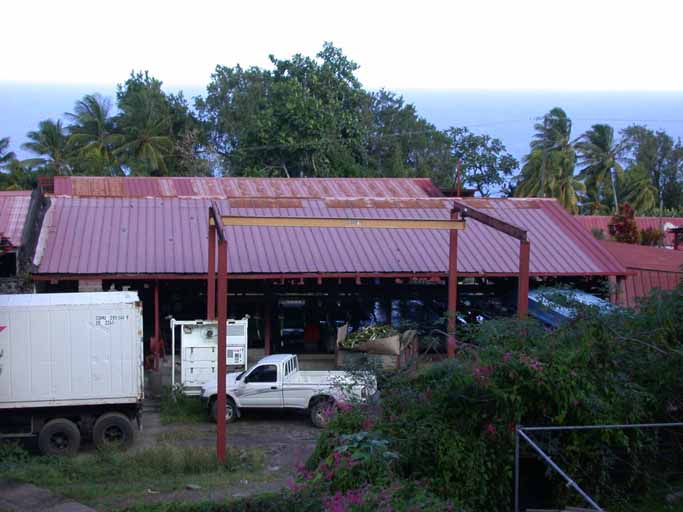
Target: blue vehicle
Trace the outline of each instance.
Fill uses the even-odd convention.
[[[540,288],[529,292],[529,316],[538,320],[548,327],[557,328],[563,323],[576,317],[581,309],[594,308],[599,312],[605,314],[615,311],[616,306],[605,300],[583,291],[563,288]]]

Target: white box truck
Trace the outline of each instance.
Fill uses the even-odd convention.
[[[134,441],[135,425],[140,428],[144,389],[142,305],[136,292],[102,292],[13,295],[0,295],[0,437],[37,437],[40,450],[47,454],[72,454],[78,451],[82,439],[92,439],[97,447],[116,443],[126,447]]]

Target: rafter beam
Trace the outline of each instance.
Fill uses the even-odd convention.
[[[476,209],[472,208],[466,204],[453,199],[453,207],[461,213],[464,218],[468,217],[493,228],[510,236],[522,242],[527,242],[527,231]]]
[[[279,227],[305,227],[328,228],[367,228],[390,229],[432,229],[461,230],[465,229],[465,222],[461,220],[415,219],[386,219],[364,218],[320,218],[298,217],[266,217],[244,216],[223,216],[219,219],[213,215],[209,220],[210,226],[220,222],[225,226],[256,226]]]

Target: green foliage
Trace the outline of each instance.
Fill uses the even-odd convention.
[[[71,174],[71,167],[68,161],[67,135],[60,120],[54,121],[49,119],[39,123],[38,130],[29,132],[27,135],[29,142],[24,143],[21,147],[39,156],[25,161],[25,165],[36,166],[41,166],[46,173],[52,175],[66,175]]]
[[[580,156],[579,165],[583,167],[578,177],[585,181],[588,194],[588,201],[592,204],[610,204],[614,212],[618,212],[619,206],[617,187],[617,182],[624,172],[619,160],[624,145],[615,143],[613,127],[605,124],[596,124],[582,136],[576,144],[576,148]]]
[[[680,366],[683,361],[683,335],[679,327],[683,313],[683,287],[669,292],[656,292],[636,310],[616,310],[609,314],[600,314],[593,308],[579,308],[577,318],[552,333],[534,322],[511,319],[489,321],[473,327],[470,337],[476,344],[462,347],[459,359],[438,364],[412,378],[401,377],[384,385],[380,412],[358,408],[337,415],[323,434],[307,468],[315,468],[332,456],[340,446],[349,446],[348,439],[366,440],[369,436],[387,441],[386,449],[399,455],[389,468],[401,479],[424,482],[425,487],[442,496],[456,500],[472,510],[501,510],[510,508],[515,425],[577,425],[680,421],[683,417],[683,384],[680,378]],[[609,503],[618,484],[626,492],[645,493],[660,470],[656,453],[661,446],[641,432],[610,431],[595,436],[573,431],[547,448],[563,460],[563,467],[592,493]],[[551,480],[551,489],[560,503],[570,494],[560,480]]]
[[[543,117],[543,121],[535,125],[536,132],[531,143],[531,151],[524,159],[524,163],[513,194],[519,197],[556,197],[564,207],[573,213],[578,212],[579,194],[585,190],[585,185],[574,173],[576,158],[576,153],[570,139],[572,123],[565,112],[559,108],[555,108]]]
[[[326,43],[314,59],[297,54],[284,60],[269,56],[274,70],[251,68],[217,66],[207,90],[206,98],[197,98],[196,106],[211,141],[221,158],[224,175],[273,176],[362,176],[433,177],[437,183],[445,183],[452,174],[448,138],[416,113],[414,106],[405,103],[402,97],[383,90],[373,94],[364,90],[355,75],[358,66],[330,43]]]
[[[461,161],[462,165],[463,185],[471,187],[483,197],[489,197],[493,192],[506,190],[509,180],[513,173],[518,167],[519,163],[506,149],[502,142],[485,134],[481,135],[475,134],[465,127],[451,128],[446,132],[451,140],[453,156]]]
[[[647,246],[661,246],[664,238],[664,232],[659,229],[650,227],[640,231],[640,244]]]
[[[390,325],[378,324],[367,326],[357,330],[348,335],[340,344],[345,348],[352,349],[363,343],[375,341],[397,335],[399,332]]]
[[[674,141],[672,137],[663,131],[654,131],[644,126],[634,125],[622,130],[622,136],[626,150],[625,159],[639,176],[639,181],[643,187],[639,189],[634,185],[632,192],[633,196],[628,199],[637,209],[660,208],[673,208],[678,209],[683,202],[683,146],[680,141]],[[637,200],[638,196],[645,196],[642,206]]]
[[[184,393],[182,387],[175,387],[165,386],[162,390],[160,412],[160,416],[162,424],[177,423],[198,423],[206,420],[207,412],[201,401],[198,397],[189,396]]]

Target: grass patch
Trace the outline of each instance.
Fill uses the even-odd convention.
[[[215,434],[212,432],[207,434],[197,430],[196,427],[187,427],[187,426],[167,431],[162,433],[157,436],[157,442],[162,443],[172,443],[180,441],[184,441],[195,440],[202,437],[202,435],[212,437],[210,438],[215,438]]]
[[[70,458],[31,456],[16,444],[0,444],[0,477],[26,482],[45,487],[59,494],[90,504],[104,504],[109,498],[138,494],[150,490],[164,492],[181,489],[188,484],[197,484],[204,488],[222,486],[244,478],[257,478],[264,465],[264,458],[262,452],[233,449],[229,450],[225,464],[218,463],[212,448],[161,445],[136,452],[124,452],[112,450],[103,450]]]
[[[207,417],[207,412],[199,397],[194,397],[188,396],[183,393],[181,388],[172,388],[168,386],[162,389],[160,409],[160,419],[162,424],[177,423],[198,423],[206,421]]]

